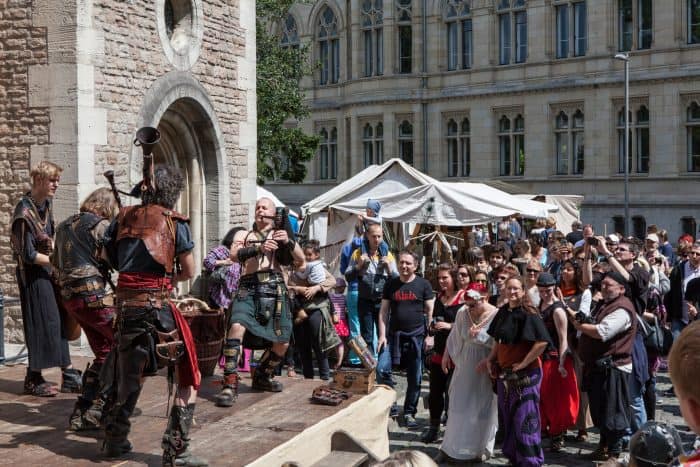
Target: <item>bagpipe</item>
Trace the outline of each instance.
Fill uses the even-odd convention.
[[[143,159],[142,180],[131,192],[127,192],[117,189],[114,178],[114,170],[105,171],[103,175],[108,181],[119,208],[121,209],[122,205],[120,194],[137,198],[148,192],[152,194],[155,190],[153,149],[160,142],[160,131],[153,127],[145,126],[137,130],[133,144],[142,149]]]

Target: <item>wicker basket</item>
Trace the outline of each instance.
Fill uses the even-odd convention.
[[[195,342],[198,364],[202,377],[211,376],[214,372],[220,356],[225,332],[224,311],[220,309],[211,309],[203,302],[197,299],[189,298],[180,301],[177,305],[183,316],[189,325]]]

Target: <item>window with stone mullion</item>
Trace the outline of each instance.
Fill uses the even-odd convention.
[[[688,108],[687,115],[687,172],[700,172],[700,107],[697,102],[692,102]]]
[[[618,0],[618,47],[619,51],[629,51],[633,49],[643,50],[651,48],[653,36],[652,25],[652,0]]]
[[[688,34],[687,42],[690,44],[696,44],[700,43],[700,0],[687,0],[687,36]]]
[[[556,58],[566,58],[570,56],[578,57],[586,55],[587,41],[586,34],[587,30],[586,1],[567,1],[555,4],[556,40]]]
[[[399,147],[399,156],[402,160],[412,166],[414,161],[413,148],[413,125],[407,120],[403,120],[399,127],[398,139]]]
[[[412,0],[396,0],[396,17],[398,40],[398,46],[397,50],[398,56],[398,73],[403,74],[412,74]]]
[[[498,19],[499,43],[499,64],[503,65],[513,63],[524,63],[527,59],[527,17],[526,4],[525,0],[500,0],[498,3],[497,15]]]
[[[378,76],[383,74],[383,9],[382,0],[363,0],[361,7],[361,26],[363,35],[364,57],[364,76],[368,77],[374,75]]]
[[[458,69],[467,69],[471,67],[472,59],[472,22],[470,16],[471,12],[470,7],[470,2],[466,0],[449,0],[445,3],[443,15],[446,24],[447,40],[447,68],[451,71]]]
[[[643,105],[634,113],[631,110],[629,116],[630,121],[629,128],[629,144],[628,173],[648,173],[650,165],[650,144],[649,115],[648,108]],[[618,173],[624,174],[624,130],[625,124],[624,115],[624,111],[620,111],[618,115]]]
[[[498,134],[499,144],[499,176],[520,176],[524,175],[525,167],[525,140],[524,119],[519,113],[512,121],[508,116],[504,115],[499,119],[499,130]]]
[[[334,12],[327,5],[320,13],[317,25],[318,29],[317,35],[317,39],[319,50],[320,68],[319,75],[319,84],[323,85],[339,83],[340,52],[338,30],[338,22]]]

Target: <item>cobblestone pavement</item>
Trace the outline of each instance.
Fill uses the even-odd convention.
[[[429,415],[421,400],[417,420],[421,425],[417,430],[409,430],[400,426],[394,421],[390,421],[389,428],[390,448],[391,452],[403,449],[414,449],[422,451],[433,457],[438,453],[442,435],[442,429],[439,441],[432,444],[425,444],[420,441],[420,437],[423,431],[428,425]],[[564,449],[558,453],[552,453],[545,449],[545,466],[559,466],[572,467],[593,466],[597,463],[583,459],[582,455],[594,450],[597,445],[599,437],[596,429],[590,429],[588,442],[576,442],[574,438],[575,432],[571,431],[565,441]],[[657,409],[656,416],[657,420],[668,422],[676,426],[684,443],[689,449],[693,444],[695,437],[685,424],[680,414],[677,398],[664,395],[670,387],[670,380],[666,372],[660,372],[657,378]],[[507,459],[503,457],[497,444],[494,458],[482,463],[469,465],[493,466],[508,465]],[[397,398],[400,406],[402,404],[405,388],[405,378],[399,376],[395,378],[398,384],[397,391]],[[422,397],[428,394],[427,374],[424,378],[422,390]],[[445,466],[455,464],[440,464]]]

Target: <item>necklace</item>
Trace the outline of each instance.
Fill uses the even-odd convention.
[[[485,326],[488,322],[490,317],[490,313],[485,312],[487,311],[482,311],[480,318],[478,321],[473,318],[471,309],[467,309],[467,313],[472,324],[470,325],[469,333],[472,338],[476,337],[479,333]]]

